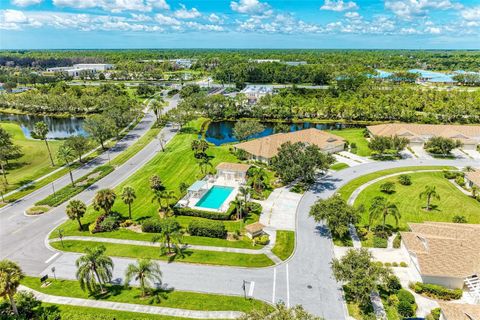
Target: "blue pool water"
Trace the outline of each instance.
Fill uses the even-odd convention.
[[[214,186],[205,194],[204,194],[202,198],[197,202],[196,206],[199,207],[218,210],[222,205],[228,197],[233,190],[233,187],[219,186]]]

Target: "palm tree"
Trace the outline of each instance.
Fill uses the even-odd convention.
[[[251,192],[251,188],[247,187],[245,187],[241,186],[240,188],[239,186],[239,193],[243,198],[244,203],[247,203],[248,201],[248,196],[249,196]]]
[[[116,199],[116,195],[114,191],[110,189],[103,189],[99,191],[98,191],[95,196],[93,202],[94,209],[98,211],[98,210],[103,209],[107,216],[110,212]]]
[[[55,166],[49,145],[47,140],[47,136],[49,132],[48,125],[44,122],[39,122],[35,123],[34,128],[32,132],[32,137],[36,139],[44,140],[48,151],[52,166]]]
[[[267,177],[265,170],[259,167],[253,167],[249,170],[249,174],[253,185],[253,188],[257,191],[259,191],[263,189],[265,185],[265,181]]]
[[[18,317],[18,312],[16,304],[14,298],[15,293],[16,293],[21,280],[25,277],[20,267],[15,263],[9,260],[4,259],[0,261],[0,297],[9,299],[13,311]]]
[[[382,197],[375,197],[372,202],[369,212],[370,214],[369,218],[369,222],[371,225],[373,221],[381,215],[383,219],[383,229],[385,228],[387,216],[392,216],[395,220],[398,226],[398,221],[401,215],[396,204],[387,200],[386,198]]]
[[[132,219],[131,212],[131,206],[133,202],[136,198],[135,190],[130,186],[125,186],[122,191],[121,197],[123,201],[127,206],[128,204],[129,215],[129,219]]]
[[[160,119],[162,112],[166,105],[165,101],[161,97],[157,97],[159,98],[153,99],[150,103],[150,107],[151,109],[154,113],[156,118],[156,122],[158,123]]]
[[[79,280],[82,291],[86,289],[90,292],[96,291],[98,285],[103,293],[104,291],[103,283],[104,284],[111,281],[113,268],[113,260],[104,253],[106,249],[103,245],[91,248],[86,248],[86,254],[80,257],[76,261],[77,268],[76,277]]]
[[[152,238],[152,243],[160,242],[162,253],[166,248],[167,254],[172,254],[172,247],[182,243],[182,234],[180,230],[180,226],[178,222],[173,218],[165,218],[160,221],[160,226],[161,232],[157,235]]]
[[[243,216],[245,209],[245,202],[241,198],[237,196],[231,203],[233,205],[234,205],[236,212],[236,217],[238,220],[243,218]]]
[[[210,157],[206,156],[204,157],[202,157],[199,162],[199,166],[202,174],[206,174],[209,167],[212,168],[213,168]]]
[[[74,179],[73,178],[71,167],[71,162],[76,158],[74,150],[68,146],[64,144],[59,149],[57,154],[57,158],[61,161],[63,161],[67,166],[69,170],[69,173],[71,181],[73,187],[75,187]]]
[[[430,205],[432,197],[433,198],[439,200],[440,200],[440,196],[437,192],[436,190],[436,186],[432,186],[428,185],[426,187],[425,185],[425,190],[419,194],[419,198],[422,199],[422,198],[426,198],[427,202],[426,206],[426,210],[429,211],[431,210]]]
[[[205,153],[209,146],[207,142],[205,140],[201,139],[195,139],[197,140],[193,140],[191,144],[191,148],[194,152],[195,159],[196,158],[202,158],[206,156],[206,154]]]
[[[150,282],[162,283],[162,273],[159,264],[148,259],[139,259],[136,264],[129,264],[126,271],[125,276],[125,284],[128,286],[132,279],[139,282],[140,288],[142,292],[142,297],[145,297],[146,293],[146,288],[147,286],[151,287]]]
[[[476,170],[471,166],[467,166],[465,167],[464,167],[463,171],[466,172],[472,172]]]
[[[158,191],[162,191],[165,190],[165,187],[162,182],[158,175],[152,175],[150,179],[150,187],[154,192]]]
[[[152,200],[152,202],[156,201],[158,203],[159,207],[159,213],[163,212],[166,215],[170,206],[170,204],[169,200],[173,198],[174,198],[174,192],[170,190],[163,190],[161,191],[155,191]],[[163,201],[163,200],[165,200],[165,206]]]
[[[66,213],[69,219],[73,220],[77,220],[79,225],[79,230],[81,231],[82,230],[82,226],[81,219],[84,215],[87,209],[86,204],[79,200],[73,200],[71,201],[70,201],[66,208]]]

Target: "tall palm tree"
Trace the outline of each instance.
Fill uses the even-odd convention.
[[[25,277],[20,267],[15,263],[9,260],[4,259],[0,261],[0,297],[9,299],[13,311],[18,317],[18,312],[16,304],[14,298],[15,293],[16,293],[21,280]]]
[[[195,139],[197,140],[193,140],[191,144],[191,148],[194,152],[195,157],[198,158],[202,158],[206,155],[205,153],[209,146],[207,142],[205,140],[201,139]]]
[[[426,210],[429,211],[431,210],[430,206],[432,197],[433,198],[439,200],[440,200],[440,196],[436,190],[436,186],[434,186],[426,185],[424,191],[419,194],[419,198],[422,199],[422,198],[426,198],[427,201],[426,206]]]
[[[385,228],[387,216],[392,216],[395,220],[398,226],[398,221],[401,216],[400,212],[396,204],[390,201],[383,197],[375,197],[372,202],[369,212],[370,213],[369,222],[371,225],[372,221],[380,216],[383,218],[383,229]]]
[[[129,264],[126,271],[125,276],[125,284],[128,286],[133,279],[139,283],[142,293],[142,297],[145,297],[146,291],[147,286],[151,288],[151,283],[155,283],[162,284],[162,273],[159,264],[148,259],[139,259],[136,264]]]
[[[242,186],[240,187],[239,188],[239,193],[243,198],[244,203],[247,203],[248,201],[248,196],[249,196],[251,192],[251,188]]]
[[[156,122],[158,123],[160,119],[162,112],[166,105],[166,102],[161,97],[157,97],[150,102],[150,107],[151,109],[154,113],[156,118]]]
[[[130,186],[125,186],[122,191],[121,197],[123,201],[127,206],[128,204],[129,215],[129,219],[132,219],[131,212],[131,206],[134,201],[136,198],[136,194],[134,189]]]
[[[206,156],[204,157],[202,157],[199,162],[199,166],[202,174],[204,174],[208,173],[208,168],[213,168],[210,157]]]
[[[32,132],[32,137],[36,139],[44,140],[44,141],[46,145],[52,166],[55,166],[54,162],[49,145],[47,140],[47,136],[49,132],[48,125],[44,122],[39,122],[35,123],[34,128]]]
[[[175,193],[171,190],[163,190],[161,191],[155,191],[152,200],[152,202],[156,201],[158,203],[159,207],[159,213],[165,213],[165,216],[168,212],[169,207],[170,209],[170,199],[174,199]]]
[[[181,229],[179,223],[173,218],[165,218],[160,221],[160,226],[161,232],[157,235],[152,238],[153,243],[159,242],[161,245],[162,254],[166,250],[168,254],[172,254],[172,247],[182,243],[182,234],[180,230]]]
[[[236,212],[236,219],[240,220],[241,218],[242,220],[245,209],[245,202],[241,198],[237,196],[231,203],[233,205],[234,205]]]
[[[64,162],[67,166],[69,170],[69,173],[72,185],[73,186],[75,187],[75,185],[71,168],[71,162],[76,158],[74,150],[68,146],[64,144],[59,148],[57,155],[57,158],[62,162]]]
[[[76,277],[79,280],[82,291],[86,289],[90,292],[95,292],[98,286],[103,293],[104,291],[103,284],[110,282],[112,278],[113,264],[113,260],[104,253],[106,249],[103,245],[90,248],[86,248],[86,254],[80,257],[76,261],[77,268]]]
[[[79,200],[71,200],[67,206],[66,209],[66,213],[70,220],[77,220],[79,225],[79,230],[81,231],[82,230],[82,226],[81,219],[84,215],[87,209],[86,204],[83,202]]]
[[[265,181],[267,177],[266,171],[263,169],[259,167],[253,167],[249,170],[249,174],[253,185],[253,188],[257,191],[261,191],[265,186]]]
[[[165,190],[165,186],[164,186],[162,181],[161,180],[158,176],[159,175],[152,175],[150,179],[150,187],[154,192],[158,191],[162,191]]]
[[[110,213],[114,203],[116,199],[116,195],[114,191],[111,189],[103,189],[99,191],[98,191],[95,196],[93,202],[94,209],[98,211],[98,210],[103,209],[106,215]]]

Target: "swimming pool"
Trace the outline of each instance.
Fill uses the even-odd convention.
[[[225,201],[234,189],[233,187],[221,186],[214,186],[208,190],[206,194],[204,194],[202,198],[197,202],[195,206],[203,208],[219,210]]]

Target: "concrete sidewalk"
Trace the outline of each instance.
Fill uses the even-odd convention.
[[[50,295],[39,292],[24,286],[20,286],[20,290],[31,292],[41,301],[47,303],[94,308],[106,309],[131,312],[179,317],[199,319],[235,319],[244,314],[242,312],[234,311],[204,311],[180,309],[154,306],[115,302],[76,298]]]

